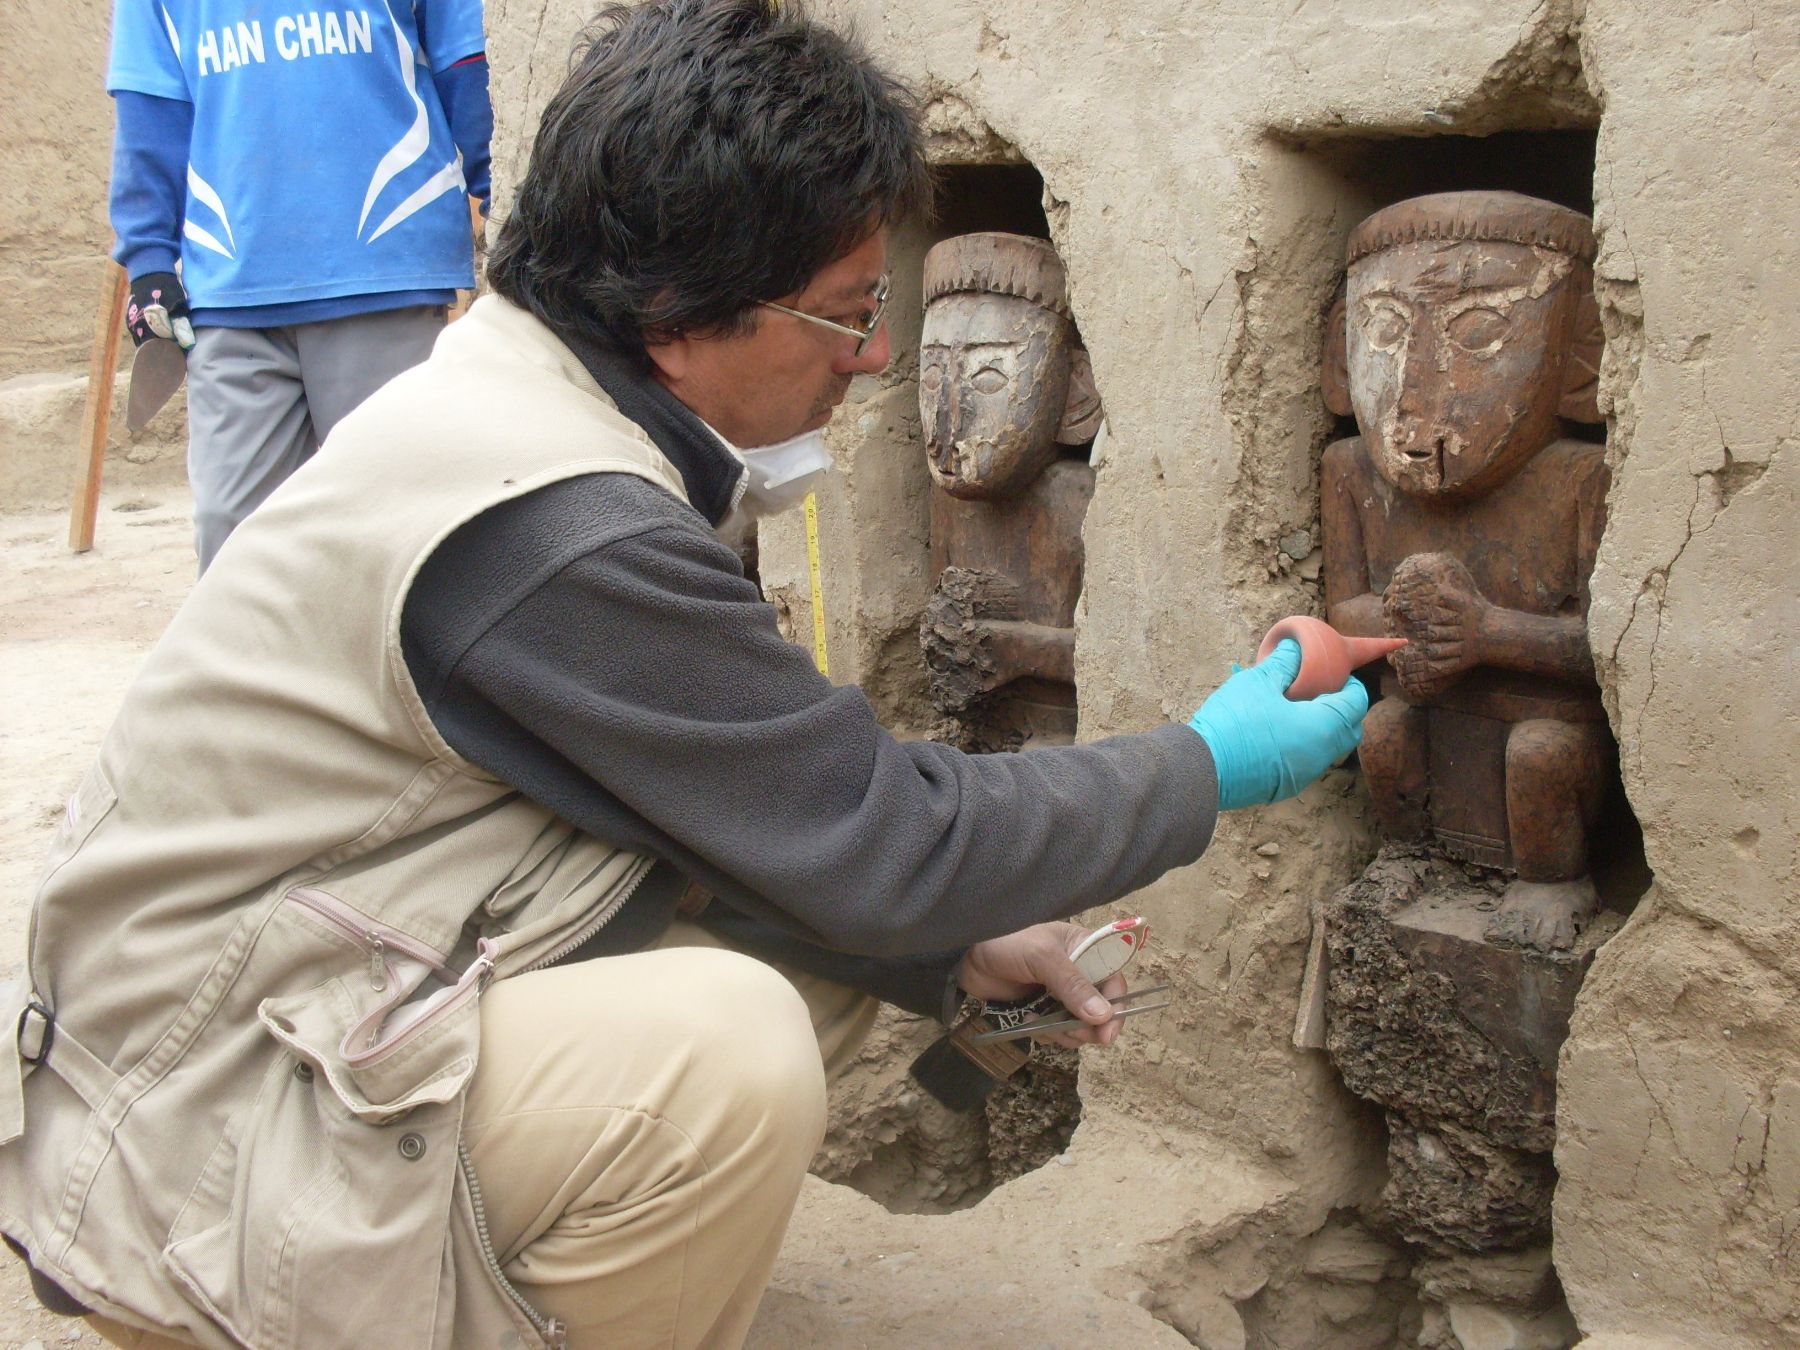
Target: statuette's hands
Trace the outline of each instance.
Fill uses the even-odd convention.
[[[1446,553],[1427,553],[1407,557],[1397,568],[1383,596],[1383,614],[1388,631],[1409,641],[1389,657],[1404,692],[1414,698],[1428,698],[1452,686],[1466,671],[1482,663],[1480,640],[1483,617],[1489,607],[1464,564]]]

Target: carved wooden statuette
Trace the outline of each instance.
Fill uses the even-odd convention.
[[[1048,242],[1010,234],[980,233],[943,240],[925,256],[920,398],[931,477],[931,553],[938,580],[920,627],[933,700],[940,710],[983,725],[976,741],[996,745],[1071,738],[1074,730],[1074,615],[1082,574],[1081,523],[1094,486],[1085,451],[1103,420],[1100,402],[1069,308],[1063,267]]]
[[[1602,341],[1592,294],[1593,233],[1586,217],[1551,203],[1503,192],[1463,192],[1407,200],[1370,216],[1350,234],[1347,291],[1326,340],[1325,399],[1339,415],[1354,414],[1361,433],[1327,448],[1321,482],[1327,616],[1344,633],[1409,639],[1381,670],[1382,695],[1367,719],[1360,758],[1387,844],[1364,874],[1321,904],[1314,988],[1324,979],[1323,1017],[1304,1024],[1355,1093],[1385,1108],[1389,1140],[1385,1209],[1406,1239],[1455,1258],[1467,1288],[1454,1298],[1533,1332],[1516,1343],[1571,1344],[1574,1330],[1550,1280],[1513,1288],[1521,1247],[1548,1269],[1558,1053],[1587,964],[1617,918],[1596,919],[1587,838],[1617,770],[1587,642],[1588,582],[1604,522],[1607,475],[1602,446],[1569,437],[1566,422],[1598,422],[1594,391]]]
[[[1615,759],[1587,642],[1588,583],[1604,521],[1608,476],[1602,447],[1564,436],[1563,420],[1596,423],[1595,387],[1602,338],[1592,292],[1593,235],[1587,217],[1551,203],[1504,192],[1465,192],[1402,201],[1367,218],[1350,236],[1344,368],[1326,371],[1327,401],[1340,413],[1354,412],[1361,434],[1328,447],[1324,460],[1322,516],[1327,617],[1344,633],[1405,636],[1367,723],[1361,758],[1384,833],[1397,840],[1434,840],[1454,857],[1517,872],[1492,920],[1494,935],[1532,947],[1567,949],[1596,906],[1587,860],[1588,833],[1605,796]]]

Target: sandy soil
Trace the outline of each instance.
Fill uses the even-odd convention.
[[[1102,1276],[1125,1235],[1110,1236],[1070,1218],[1093,1185],[1116,1197],[1124,1177],[1100,1176],[1104,1163],[1082,1153],[1079,1147],[1056,1164],[1002,1188],[972,1210],[944,1217],[897,1216],[847,1187],[809,1179],[749,1346],[756,1350],[937,1347],[957,1341],[994,1350],[1036,1350],[1095,1345],[1184,1346],[1188,1342],[1143,1310],[1148,1298],[1126,1275]],[[0,976],[15,975],[22,959],[30,893],[54,820],[105,730],[123,690],[188,590],[193,571],[186,494],[176,486],[108,502],[99,523],[97,548],[86,556],[68,553],[62,515],[0,515],[0,896]],[[0,1259],[0,1350],[99,1343],[92,1332],[38,1310],[18,1263]]]
[[[66,547],[67,519],[61,515],[0,515],[0,912],[0,978],[14,978],[22,961],[30,896],[55,819],[101,738],[127,683],[184,596],[193,576],[186,493],[171,489],[109,502],[98,524],[96,550],[75,556]],[[0,1347],[100,1345],[97,1336],[73,1323],[41,1312],[18,1263],[0,1260]]]

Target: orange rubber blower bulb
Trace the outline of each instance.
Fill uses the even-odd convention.
[[[1302,659],[1300,671],[1285,693],[1290,700],[1304,700],[1341,689],[1353,671],[1406,644],[1405,638],[1372,638],[1345,636],[1323,620],[1309,616],[1291,616],[1276,623],[1263,638],[1256,655],[1258,663],[1266,658],[1282,640],[1292,638],[1301,647]]]

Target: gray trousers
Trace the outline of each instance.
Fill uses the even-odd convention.
[[[189,479],[194,498],[196,552],[202,573],[232,530],[314,452],[337,422],[396,374],[425,360],[446,320],[443,306],[419,306],[268,329],[200,327],[188,361]]]

